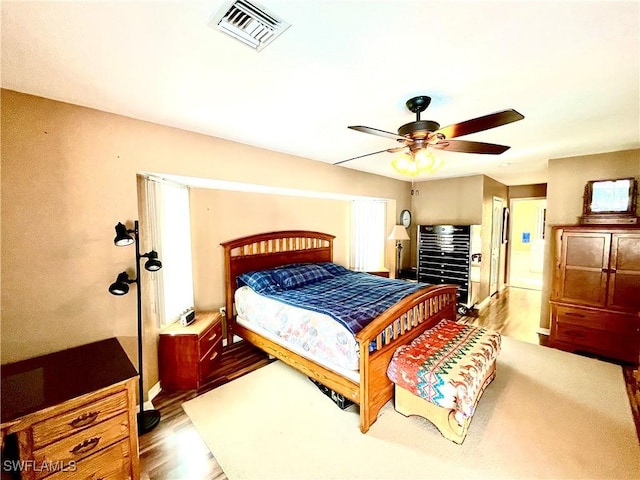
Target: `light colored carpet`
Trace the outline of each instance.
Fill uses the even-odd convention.
[[[367,434],[360,434],[356,406],[342,412],[303,375],[280,362],[273,363],[183,404],[184,409],[230,479],[389,479],[518,478],[625,479],[640,478],[640,451],[622,373],[619,366],[503,337],[503,349],[498,359],[497,376],[482,396],[464,444],[457,445],[443,438],[434,426],[420,417],[405,417],[393,410],[393,403],[389,402]]]

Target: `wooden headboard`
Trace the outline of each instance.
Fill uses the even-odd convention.
[[[232,340],[234,322],[235,324],[234,296],[237,286],[236,278],[241,274],[247,272],[272,268],[292,263],[323,262],[333,262],[333,241],[336,236],[319,232],[299,230],[289,230],[263,233],[244,237],[221,243],[224,250],[225,280],[225,299],[227,334],[228,345]]]

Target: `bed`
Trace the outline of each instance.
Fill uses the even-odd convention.
[[[227,340],[229,345],[236,335],[356,403],[360,409],[360,431],[366,433],[377,418],[379,411],[393,396],[393,384],[388,378],[386,372],[391,358],[397,347],[409,343],[422,333],[443,319],[456,320],[456,285],[425,286],[407,296],[376,317],[355,335],[359,353],[359,367],[354,376],[326,365],[304,353],[290,348],[272,336],[251,329],[237,318],[234,302],[236,291],[239,287],[237,277],[244,273],[258,271],[296,263],[317,263],[333,261],[333,235],[311,231],[293,230],[264,233],[240,238],[223,243],[225,271],[225,306],[227,314]]]

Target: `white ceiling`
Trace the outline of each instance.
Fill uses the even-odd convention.
[[[524,115],[525,120],[460,138],[512,146],[501,156],[438,152],[446,164],[437,174],[417,177],[421,180],[484,173],[507,185],[546,182],[547,159],[640,147],[640,2],[602,1],[384,1],[260,0],[260,4],[293,25],[261,53],[207,25],[209,18],[228,2],[213,0],[196,2],[120,1],[16,2],[2,1],[2,87],[330,163],[398,145],[391,140],[346,129],[348,125],[363,125],[393,132],[416,117],[404,107],[406,100],[419,94],[433,97],[431,105],[421,118],[444,126],[512,107]],[[345,167],[398,178],[389,165],[393,154],[383,153],[348,162]]]

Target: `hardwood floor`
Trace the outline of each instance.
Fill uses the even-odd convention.
[[[201,389],[169,393],[161,392],[153,401],[155,407],[161,412],[162,420],[156,429],[140,437],[141,479],[146,480],[222,480],[227,478],[222,469],[201,438],[181,406],[184,402],[269,363],[265,354],[242,342],[224,350],[219,370]],[[512,288],[508,288],[493,296],[487,306],[478,312],[473,312],[460,320],[476,325],[489,327],[507,336],[531,343],[544,343],[544,337],[538,335],[540,307],[540,291]],[[640,378],[637,370],[625,366],[624,373],[637,431],[640,440],[640,415],[637,408],[640,403]]]
[[[537,332],[540,318],[541,295],[540,291],[518,288],[506,288],[492,297],[488,305],[480,310],[470,310],[466,317],[459,319],[466,323],[491,329],[502,334],[525,342],[538,344],[542,342]]]

